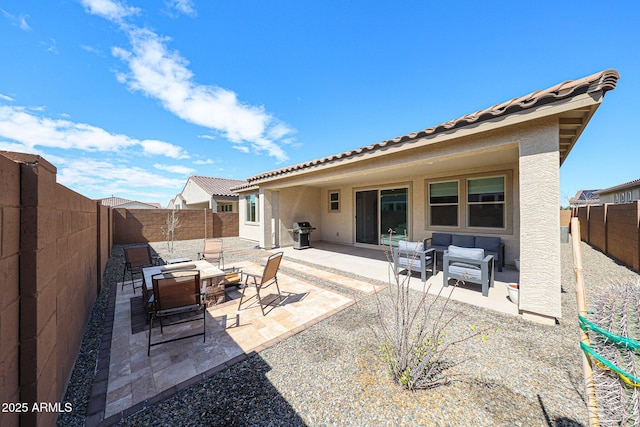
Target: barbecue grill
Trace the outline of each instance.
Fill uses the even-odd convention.
[[[294,222],[292,231],[294,243],[293,248],[296,249],[305,249],[310,247],[310,233],[317,228],[311,226],[309,222],[301,221],[297,222]]]

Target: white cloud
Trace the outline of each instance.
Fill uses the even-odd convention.
[[[186,175],[190,175],[196,172],[196,170],[188,167],[177,165],[172,165],[154,164],[153,167],[157,169],[162,170],[173,173]]]
[[[168,2],[167,1],[168,6],[178,11],[179,12],[189,16],[194,17],[197,15],[192,0],[173,0]]]
[[[195,164],[199,165],[203,165],[214,164],[218,162],[211,159],[207,159],[205,160],[196,160],[192,162]]]
[[[139,8],[127,6],[124,4],[116,0],[80,0],[81,3],[85,8],[88,13],[100,16],[114,22],[121,22],[125,17],[136,15],[141,12]]]
[[[231,147],[233,148],[244,153],[249,153],[250,151],[250,149],[248,147],[239,145],[235,145]]]
[[[4,144],[13,144],[29,152],[34,151],[35,147],[49,147],[63,149],[77,149],[86,151],[113,152],[140,147],[145,155],[161,155],[173,158],[181,158],[188,157],[187,153],[182,148],[166,142],[153,140],[140,140],[121,134],[110,133],[101,128],[82,123],[77,123],[67,120],[47,118],[33,114],[33,110],[28,110],[23,107],[0,106],[0,138],[9,139]]]
[[[9,101],[13,102],[15,100],[9,96],[5,95],[1,93],[0,94],[0,99],[7,101]]]
[[[12,25],[19,27],[22,31],[29,31],[32,29],[29,25],[26,20],[29,15],[23,15],[15,16],[4,10],[0,9],[4,17],[8,19]]]
[[[188,61],[177,52],[168,50],[166,44],[170,38],[159,36],[150,30],[137,28],[128,30],[132,47],[131,51],[116,47],[112,49],[113,55],[128,64],[129,72],[116,74],[118,81],[127,85],[131,90],[138,91],[161,102],[164,108],[186,121],[220,132],[228,139],[236,143],[249,142],[255,151],[264,152],[280,161],[284,161],[289,158],[279,144],[278,140],[292,133],[291,129],[267,113],[262,106],[252,106],[240,102],[234,92],[215,86],[205,86],[197,84],[193,81],[193,74],[188,67]]]
[[[177,146],[166,142],[155,140],[145,140],[140,142],[140,145],[144,148],[145,154],[152,155],[162,155],[167,157],[176,158],[187,158],[189,157],[182,147]]]
[[[184,184],[184,179],[173,179],[157,174],[151,173],[139,167],[88,158],[78,158],[69,161],[64,165],[58,168],[57,181],[66,186],[71,186],[84,192],[98,194],[120,194],[137,190],[139,194],[149,194],[146,188],[156,189],[160,191],[178,191]]]
[[[19,23],[19,27],[24,31],[29,31],[32,29],[26,21],[26,17],[28,17],[28,15],[22,15],[18,17]]]
[[[216,137],[212,135],[208,135],[204,134],[203,135],[199,135],[196,137],[203,139],[215,140],[216,138]]]

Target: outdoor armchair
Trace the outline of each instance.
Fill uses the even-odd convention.
[[[395,271],[399,273],[403,269],[409,272],[413,271],[421,273],[421,281],[426,282],[426,273],[427,267],[431,267],[432,276],[436,274],[436,268],[435,259],[436,253],[434,248],[427,249],[425,250],[422,242],[408,242],[400,239],[397,247],[393,249],[393,255]]]
[[[127,271],[130,273],[131,281],[134,293],[136,288],[134,278],[134,274],[140,274],[142,278],[142,268],[149,267],[154,265],[150,247],[149,245],[139,246],[130,246],[124,248],[125,263],[124,266],[123,277],[121,289],[123,289],[125,284],[125,279]]]
[[[224,269],[223,243],[223,239],[217,238],[208,238],[204,240],[204,245],[203,252],[198,252],[198,260],[205,260],[211,263],[217,263],[219,269]]]
[[[279,252],[269,256],[262,275],[258,275],[242,272],[244,282],[242,286],[242,295],[238,307],[239,311],[245,295],[245,290],[249,287],[255,288],[256,292],[255,298],[256,296],[264,317],[265,314],[264,305],[270,305],[270,301],[263,305],[263,299],[260,294],[261,290],[273,284],[276,286],[278,298],[278,302],[282,300],[277,278],[277,273],[283,256],[283,252]]]
[[[488,297],[489,287],[494,287],[494,259],[492,255],[484,255],[484,250],[480,248],[464,248],[450,245],[443,255],[443,286],[448,286],[449,279],[454,279],[459,280],[465,283],[470,282],[482,285],[482,295]]]
[[[204,343],[206,336],[206,317],[205,313],[206,301],[206,285],[201,285],[199,270],[175,270],[152,276],[153,292],[150,301],[150,315],[148,341],[148,357],[152,346],[202,335]],[[203,331],[152,343],[152,331],[155,318],[159,319],[161,335],[164,331],[163,318],[169,316],[180,317],[177,321],[167,324],[166,326],[202,320]],[[192,315],[198,312],[202,312],[202,318]]]

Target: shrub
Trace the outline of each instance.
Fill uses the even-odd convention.
[[[447,329],[460,313],[450,313],[447,308],[451,294],[456,286],[450,287],[448,294],[442,296],[442,289],[435,297],[428,294],[431,285],[424,286],[421,294],[409,288],[410,275],[401,277],[393,261],[392,248],[388,247],[387,256],[390,267],[389,284],[385,291],[377,293],[377,308],[378,330],[373,330],[380,345],[383,359],[395,381],[404,388],[410,390],[431,388],[447,383],[446,369],[454,364],[445,358],[446,351],[456,344],[477,336],[487,340],[488,328],[481,329],[471,325],[469,334],[462,338],[454,339],[447,336]]]

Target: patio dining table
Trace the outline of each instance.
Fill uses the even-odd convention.
[[[201,286],[203,285],[210,286],[225,278],[226,273],[222,270],[205,260],[196,260],[198,261],[183,262],[166,265],[152,266],[143,268],[143,286],[142,288],[145,301],[149,302],[153,292],[153,284],[152,279],[154,275],[173,271],[186,270],[198,270],[200,273]]]

